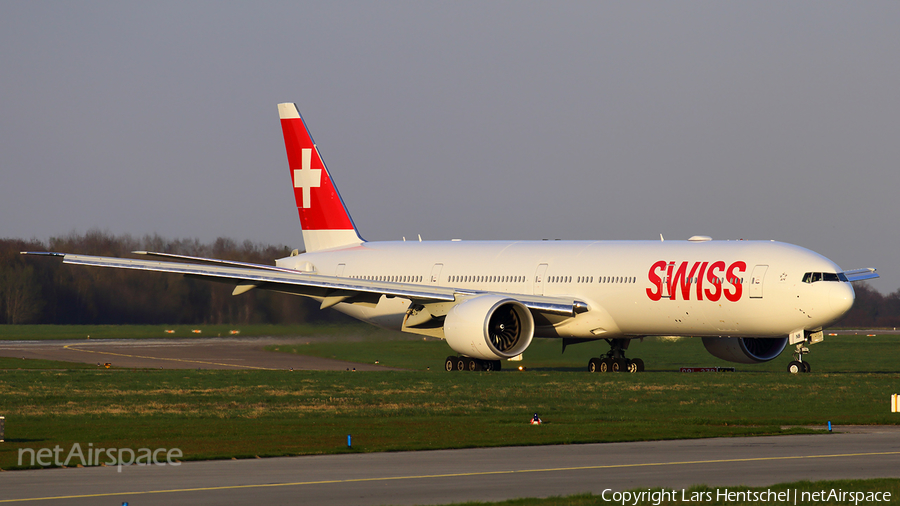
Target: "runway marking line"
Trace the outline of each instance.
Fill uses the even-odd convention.
[[[586,466],[573,467],[492,471],[404,476],[326,480],[302,482],[236,485],[191,488],[90,494],[12,499],[2,499],[0,503],[27,502],[32,501],[138,495],[225,490],[316,485],[345,483],[378,482],[405,480],[463,477],[545,472],[552,472],[664,466],[751,462],[809,459],[871,456],[900,455],[900,451],[864,453],[771,457],[674,462],[665,462],[630,464]]]
[[[82,348],[71,346],[82,346],[76,344],[74,345],[66,345],[62,348],[72,351],[76,351],[133,358],[174,361],[180,362],[232,367],[262,370],[278,370],[276,369],[244,365],[220,363],[204,361],[183,359],[159,357],[142,356],[101,351],[81,349]]]

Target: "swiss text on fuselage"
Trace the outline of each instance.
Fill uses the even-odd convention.
[[[723,297],[727,300],[733,302],[739,301],[742,295],[743,275],[746,271],[746,262],[737,260],[729,265],[724,261],[699,261],[695,262],[685,261],[680,262],[659,260],[650,267],[648,278],[652,286],[646,289],[647,296],[655,302],[663,299],[676,300],[701,300],[718,301]]]

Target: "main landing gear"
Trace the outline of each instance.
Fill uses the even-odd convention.
[[[611,348],[609,352],[602,357],[598,358],[591,358],[588,365],[589,372],[627,372],[634,373],[644,371],[644,363],[640,358],[629,359],[624,356],[624,352],[628,347],[631,339],[605,339]]]
[[[449,372],[454,371],[499,371],[501,368],[501,363],[499,360],[491,361],[483,360],[470,357],[458,356],[448,356],[445,361],[445,370]]]

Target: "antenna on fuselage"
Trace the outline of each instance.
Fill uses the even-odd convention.
[[[660,239],[662,243],[664,240],[663,234],[661,232],[660,235]]]

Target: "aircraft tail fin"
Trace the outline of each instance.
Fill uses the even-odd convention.
[[[360,236],[321,157],[296,104],[290,103],[280,103],[278,107],[298,212],[300,218],[304,243],[307,252],[357,245],[365,242]]]

